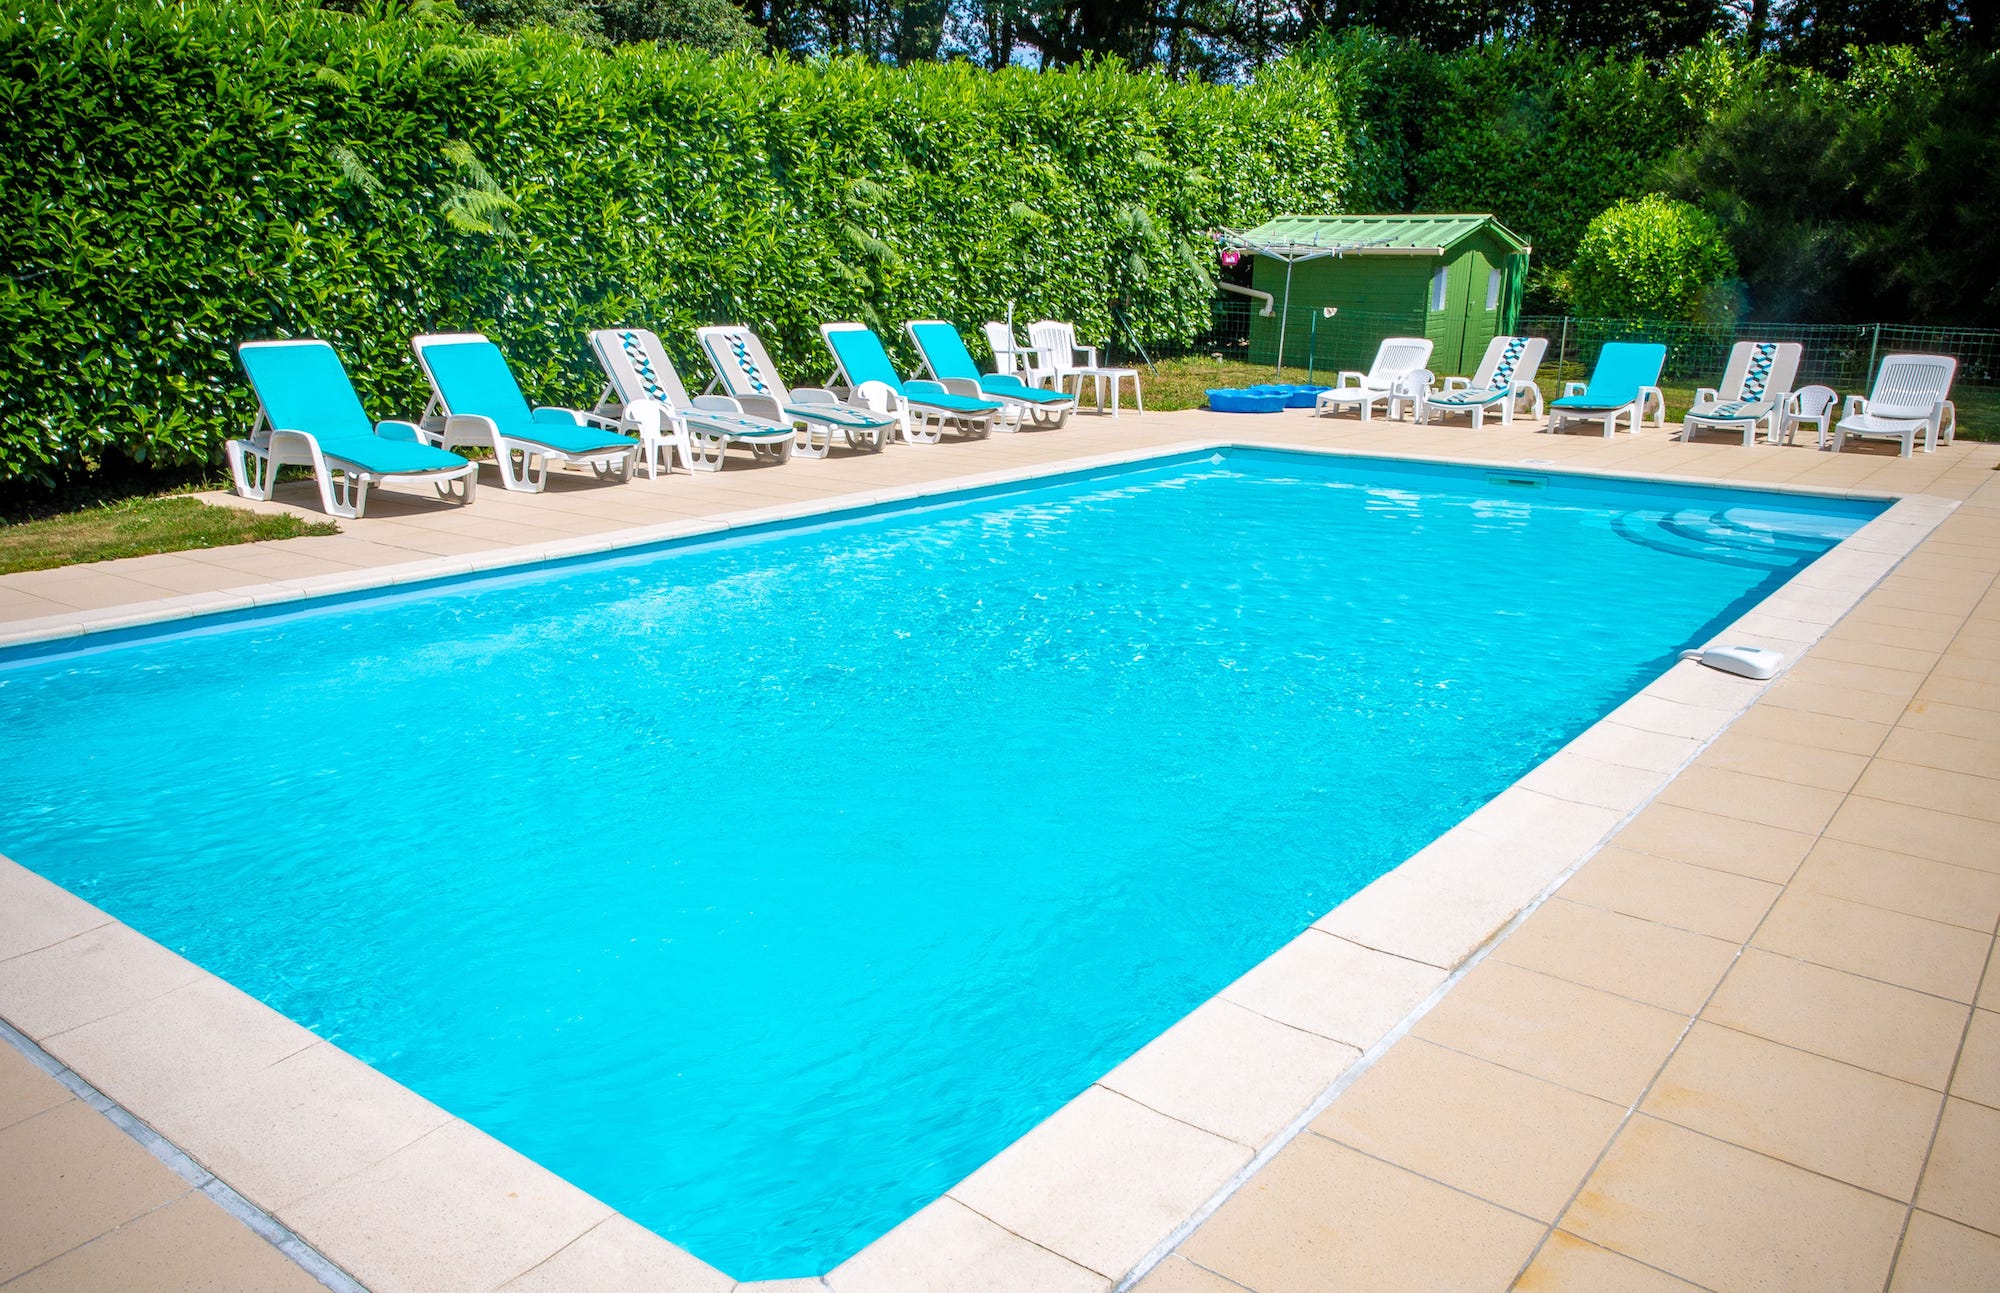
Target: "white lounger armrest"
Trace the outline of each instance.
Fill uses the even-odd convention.
[[[729,396],[704,394],[692,397],[691,408],[712,412],[721,412],[742,415],[745,411],[740,400]]]
[[[1472,386],[1471,378],[1462,376],[1452,376],[1446,378],[1441,393],[1448,394],[1463,390],[1470,390]]]
[[[1344,389],[1361,386],[1365,381],[1367,374],[1363,372],[1350,370],[1342,370],[1337,374],[1336,389]]]
[[[421,428],[415,423],[398,419],[390,419],[377,423],[376,434],[384,439],[401,440],[422,444],[426,442]]]
[[[1703,387],[1696,390],[1693,401],[1695,405],[1720,403],[1720,398],[1719,388],[1713,388]]]
[[[578,426],[588,425],[588,418],[582,413],[572,409],[554,406],[536,406],[531,409],[531,416],[536,422],[561,424],[566,423]]]
[[[1581,381],[1566,381],[1564,385],[1564,398],[1582,394],[1587,388],[1587,382]]]
[[[757,394],[735,396],[745,415],[759,417],[778,422],[785,422],[790,420],[779,401],[774,396]],[[793,391],[794,403],[801,402],[798,397],[799,392]]]
[[[944,383],[927,379],[913,379],[903,382],[905,393],[911,395],[936,394],[948,394],[952,393]]]
[[[841,403],[840,398],[834,391],[823,387],[795,387],[790,391],[794,403]]]
[[[1858,394],[1848,396],[1845,404],[1844,417],[1852,417],[1866,412],[1868,407],[1868,398]]]
[[[483,415],[465,414],[450,414],[443,419],[442,439],[452,439],[457,433],[464,432],[485,436],[489,444],[497,434],[497,425],[494,420]],[[430,438],[436,442],[441,438],[433,434]]]
[[[962,378],[943,378],[937,382],[945,392],[971,398],[984,398],[986,393],[976,380]]]

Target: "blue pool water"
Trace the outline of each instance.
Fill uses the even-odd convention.
[[[1882,506],[1240,450],[909,511],[377,598],[0,666],[0,851],[76,891],[741,1279],[818,1274],[913,1212],[1354,891],[1458,821]]]

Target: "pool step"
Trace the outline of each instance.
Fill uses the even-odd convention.
[[[1613,530],[1629,541],[1675,555],[1763,570],[1785,570],[1812,559],[1832,546],[1834,539],[1788,528],[1792,518],[1728,510],[1713,512],[1682,510],[1673,513],[1641,510],[1621,514],[1612,521]]]

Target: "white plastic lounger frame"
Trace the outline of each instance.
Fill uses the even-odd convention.
[[[493,345],[480,333],[424,334],[412,339],[413,350],[433,389],[420,426],[427,440],[447,450],[460,445],[492,447],[507,490],[521,492],[543,492],[551,464],[587,465],[598,480],[629,481],[640,446],[636,440],[597,431],[583,412],[556,406],[528,406],[508,368],[512,400],[519,403],[529,418],[503,430],[494,416],[450,407],[433,366],[434,352],[461,345]],[[510,392],[496,391],[504,399]]]
[[[370,427],[350,383],[346,383],[346,397],[355,401],[352,411],[359,418],[350,434],[335,438],[274,422],[252,367],[254,358],[242,358],[260,405],[248,438],[226,441],[225,450],[237,494],[245,498],[267,502],[273,495],[280,467],[290,465],[311,467],[326,513],[346,520],[363,517],[370,486],[392,478],[429,480],[443,498],[457,497],[468,506],[475,498],[478,464],[453,455],[455,463],[405,470],[381,470],[379,461],[368,465],[357,458],[370,447],[363,438],[398,444],[427,445],[420,428],[411,421],[385,420]],[[345,383],[345,372],[331,345],[318,339],[298,339],[242,342],[238,352],[301,352],[308,348],[324,351],[331,362],[327,377],[336,369]],[[323,414],[330,398],[338,398],[339,392],[301,392]],[[342,456],[342,447],[358,457]]]
[[[656,334],[644,329],[609,329],[590,332],[589,342],[609,381],[589,417],[639,437],[649,479],[657,476],[662,448],[676,453],[685,471],[720,471],[730,442],[746,444],[757,458],[785,461],[791,456],[795,439],[791,423],[748,415],[737,400],[727,396],[705,395],[691,397]]]
[[[1001,403],[1006,413],[994,421],[995,431],[1018,432],[1025,428],[1060,429],[1077,406],[1077,399],[1031,385],[1016,373],[1003,368],[992,374],[980,374],[975,362],[950,321],[934,320],[909,320],[903,325],[924,369],[924,376],[939,383],[949,393]],[[940,372],[940,363],[957,371]]]
[[[1443,390],[1433,395],[1426,385],[1418,390],[1415,421],[1427,424],[1435,414],[1470,413],[1472,430],[1482,430],[1484,414],[1497,406],[1503,425],[1511,425],[1520,406],[1526,401],[1534,417],[1543,413],[1543,396],[1535,379],[1548,344],[1546,337],[1494,336],[1472,377],[1446,377]]]
[[[1693,405],[1684,417],[1680,440],[1691,440],[1699,429],[1708,428],[1741,433],[1743,445],[1751,446],[1760,427],[1764,429],[1769,443],[1779,442],[1781,416],[1804,350],[1800,343],[1743,341],[1734,344],[1720,387],[1697,389]]]
[[[1893,439],[1901,442],[1900,457],[1911,457],[1918,432],[1924,434],[1924,452],[1934,452],[1940,436],[1949,445],[1955,436],[1955,409],[1948,397],[1956,368],[1955,357],[1913,354],[1890,354],[1883,358],[1869,397],[1849,396],[1844,415],[1834,427],[1832,449],[1838,453],[1848,437]]]
[[[835,366],[828,383],[847,389],[849,403],[897,418],[900,436],[905,444],[936,445],[948,429],[968,438],[985,438],[1005,414],[1000,401],[952,394],[939,382],[926,379],[903,379],[892,368],[885,349],[879,358],[884,378],[856,381],[841,356],[841,349],[834,339],[837,334],[865,333],[874,338],[873,348],[881,348],[880,338],[868,325],[851,320],[819,324],[819,331]]]
[[[1097,347],[1078,345],[1072,323],[1043,319],[1028,326],[1029,336],[1039,358],[1040,366],[1057,390],[1070,392],[1081,404],[1083,382],[1091,381],[1096,412],[1106,413],[1106,389],[1108,385],[1110,415],[1117,418],[1120,408],[1119,383],[1129,379],[1133,387],[1136,412],[1144,415],[1143,396],[1138,371],[1132,368],[1101,365]],[[1074,380],[1074,390],[1067,384]]]
[[[1405,401],[1414,409],[1420,407],[1433,375],[1426,369],[1434,344],[1426,338],[1384,338],[1368,373],[1346,370],[1338,373],[1335,387],[1317,394],[1314,414],[1324,416],[1349,405],[1358,407],[1362,422],[1372,421],[1373,404],[1382,402],[1390,419],[1400,418]]]
[[[854,406],[841,400],[832,390],[820,387],[786,388],[756,333],[737,324],[697,328],[697,337],[722,388],[746,414],[794,424],[799,430],[793,453],[804,458],[824,458],[830,454],[837,433],[848,447],[877,453],[883,449],[889,430],[900,425],[899,418]]]

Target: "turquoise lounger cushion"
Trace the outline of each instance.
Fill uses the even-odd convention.
[[[912,325],[910,331],[934,374],[941,380],[958,379],[975,381],[983,390],[998,397],[1039,405],[1067,405],[1073,402],[1069,396],[1028,386],[1012,374],[982,374],[957,330],[946,323],[921,323]]]
[[[481,416],[494,420],[499,436],[543,446],[561,453],[579,454],[637,447],[636,439],[577,424],[565,414],[531,411],[499,348],[489,341],[432,343],[424,348],[425,362],[451,414]]]
[[[870,328],[833,329],[825,334],[850,382],[857,386],[869,381],[880,382],[913,404],[952,412],[975,413],[996,413],[1001,406],[990,401],[942,393],[908,394],[878,336]]]
[[[372,475],[388,475],[453,470],[466,466],[464,457],[420,442],[377,435],[334,349],[322,341],[301,341],[279,345],[249,345],[239,350],[239,358],[274,430],[300,432],[314,436],[323,454]]]
[[[1667,348],[1662,344],[1613,342],[1604,344],[1584,392],[1552,401],[1549,408],[1573,410],[1605,410],[1625,407],[1638,399],[1641,388],[1657,384],[1664,364]]]

